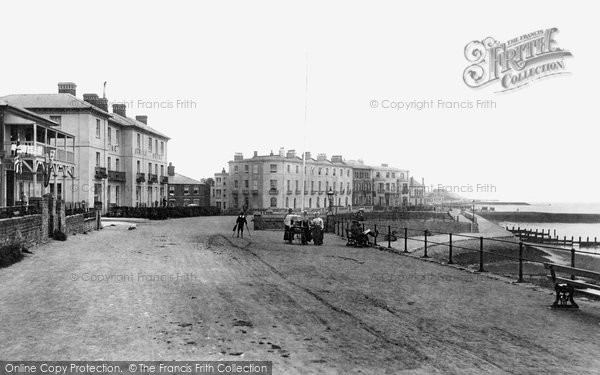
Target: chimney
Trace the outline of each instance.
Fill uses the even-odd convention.
[[[288,150],[287,154],[286,155],[287,158],[294,158],[296,157],[296,153],[295,150]]]
[[[311,159],[311,152],[307,151],[305,153],[305,160]]]
[[[342,155],[332,155],[331,160],[331,162],[340,163],[344,162],[343,161]]]
[[[234,154],[234,161],[242,161],[243,159],[243,153],[239,153],[239,152]]]
[[[147,124],[148,116],[146,115],[136,115],[135,118],[136,120],[145,124],[146,126]]]
[[[258,156],[258,152],[256,151],[254,151],[253,157],[257,157]]]
[[[285,157],[285,148],[283,147],[281,147],[279,151],[279,156],[281,157]]]
[[[85,93],[87,94],[83,94],[83,100],[88,103],[107,112],[108,112],[108,99],[104,98],[99,98],[97,94],[89,93]]]
[[[364,165],[364,160],[362,159],[358,159],[357,162],[362,165]]]
[[[175,168],[172,164],[171,162],[170,162],[167,168],[167,172],[168,176],[174,176],[175,174]]]
[[[76,84],[72,82],[59,82],[58,85],[58,93],[63,93],[72,94],[70,95],[76,96]]]
[[[221,173],[223,174],[227,173],[226,172],[225,168],[223,168]]]
[[[121,103],[117,103],[112,105],[113,113],[117,114],[123,117],[126,117],[126,104]]]
[[[327,160],[326,154],[325,153],[321,153],[317,155],[317,161],[323,161]]]
[[[386,163],[382,163],[381,166],[383,167],[387,167],[390,166]]]

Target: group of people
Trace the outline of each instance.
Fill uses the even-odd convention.
[[[293,214],[293,210],[290,208],[284,219],[285,232],[284,233],[284,241],[291,243],[293,240],[296,233],[301,233],[301,240],[302,244],[306,244],[311,241],[316,245],[323,245],[323,234],[324,224],[323,220],[320,216],[319,212],[315,212],[312,220],[309,216],[307,211],[303,212],[302,217]]]

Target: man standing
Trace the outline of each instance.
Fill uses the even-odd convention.
[[[285,216],[284,221],[284,241],[287,241],[291,243],[293,240],[293,236],[290,232],[291,227],[292,223],[292,211],[293,211],[290,207],[288,210],[288,214]]]
[[[243,237],[244,226],[247,225],[247,221],[244,212],[240,212],[240,213],[236,220],[237,236],[238,237],[240,237],[240,232],[241,234],[242,239]]]

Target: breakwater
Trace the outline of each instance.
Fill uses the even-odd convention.
[[[497,222],[504,222],[508,221],[513,222],[544,223],[600,223],[600,214],[578,213],[559,213],[537,212],[487,212],[477,212],[477,214],[489,220]]]

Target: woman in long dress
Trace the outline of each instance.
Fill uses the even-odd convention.
[[[315,217],[312,221],[313,228],[312,229],[312,235],[313,241],[315,245],[322,245],[323,243],[323,227],[324,229],[323,221],[319,216],[319,212],[315,212]]]

